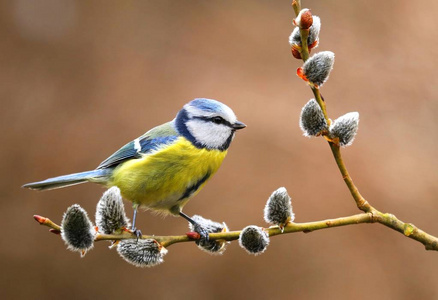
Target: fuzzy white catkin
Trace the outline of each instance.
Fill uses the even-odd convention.
[[[293,221],[295,216],[292,210],[291,198],[288,193],[285,187],[281,187],[272,193],[267,202],[264,211],[264,218],[266,222],[273,225],[277,225],[281,227],[290,221]]]
[[[350,112],[336,119],[332,124],[329,129],[331,135],[335,137],[339,138],[339,142],[342,147],[350,146],[353,142],[356,135],[358,129],[359,119],[359,112]]]
[[[192,220],[199,224],[201,227],[209,233],[214,233],[227,232],[229,231],[227,226],[225,223],[221,223],[215,222],[211,220],[203,218],[204,217],[197,215],[192,216]],[[200,239],[195,242],[201,250],[203,250],[211,254],[221,254],[225,251],[225,247],[227,243],[226,241],[210,240]],[[189,228],[191,231],[195,231],[193,224],[189,223]]]
[[[317,16],[313,16],[313,23],[309,30],[308,45],[312,45],[315,41],[319,41],[319,36],[321,25],[321,21],[319,17]]]
[[[168,251],[154,240],[152,239],[130,239],[120,241],[117,247],[117,251],[122,258],[129,263],[138,267],[151,267],[159,264],[163,262],[163,257]]]
[[[95,230],[92,223],[88,217],[87,213],[82,207],[77,204],[74,204],[68,208],[64,214],[61,224],[61,236],[64,241],[68,247],[69,250],[76,252],[81,252],[82,256],[89,250],[92,249],[94,244]]]
[[[292,45],[290,46],[297,45],[301,46],[301,40],[299,27],[295,27],[290,36],[289,37],[289,44]]]
[[[327,123],[321,108],[315,99],[310,99],[302,109],[300,119],[299,125],[303,132],[304,136],[310,137],[312,136],[316,136],[324,130],[328,129]]]
[[[304,63],[303,68],[303,72],[307,79],[311,82],[317,85],[322,86],[326,82],[333,67],[334,61],[335,56],[333,52],[329,51],[324,51],[316,54],[311,57]]]
[[[130,227],[129,220],[126,215],[123,202],[120,191],[119,187],[110,187],[103,195],[99,201],[96,208],[96,224],[100,233],[110,234],[118,231],[123,228],[127,228]]]
[[[258,255],[263,253],[266,249],[270,241],[269,236],[263,229],[255,225],[251,225],[244,228],[241,233],[239,237],[239,245],[243,248],[250,254]]]
[[[309,35],[307,41],[309,46],[313,44],[315,41],[319,40],[319,35],[321,26],[321,22],[319,17],[317,16],[313,16],[313,23],[309,30]],[[291,46],[296,45],[300,46],[302,45],[301,40],[300,31],[299,27],[295,27],[290,36],[289,37],[289,43]]]

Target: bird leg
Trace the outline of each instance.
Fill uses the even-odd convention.
[[[142,235],[141,231],[136,228],[135,225],[137,215],[138,205],[139,204],[134,204],[133,207],[134,211],[132,224],[131,229],[131,230],[137,237],[137,241]]]

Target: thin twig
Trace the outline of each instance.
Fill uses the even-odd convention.
[[[330,125],[331,122],[329,118],[327,113],[326,106],[325,102],[320,92],[320,91],[319,87],[313,86],[311,86],[312,91],[315,97],[315,99],[320,106],[322,110],[327,123],[328,124]]]
[[[351,194],[356,202],[357,207],[361,210],[365,212],[374,212],[376,211],[364,198],[360,193],[353,181],[346,167],[341,154],[340,146],[334,143],[329,141],[329,144],[336,162],[344,180]]]
[[[292,2],[292,6],[296,15],[298,15],[301,9],[301,1],[299,0],[293,0]]]

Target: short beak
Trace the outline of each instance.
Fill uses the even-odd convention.
[[[246,126],[245,124],[239,121],[236,121],[232,126],[234,130],[239,130],[245,128]]]

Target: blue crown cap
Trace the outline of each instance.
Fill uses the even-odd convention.
[[[204,98],[196,98],[188,103],[189,106],[192,106],[200,109],[207,112],[218,112],[223,111],[223,109],[225,105],[222,103],[216,100]]]

